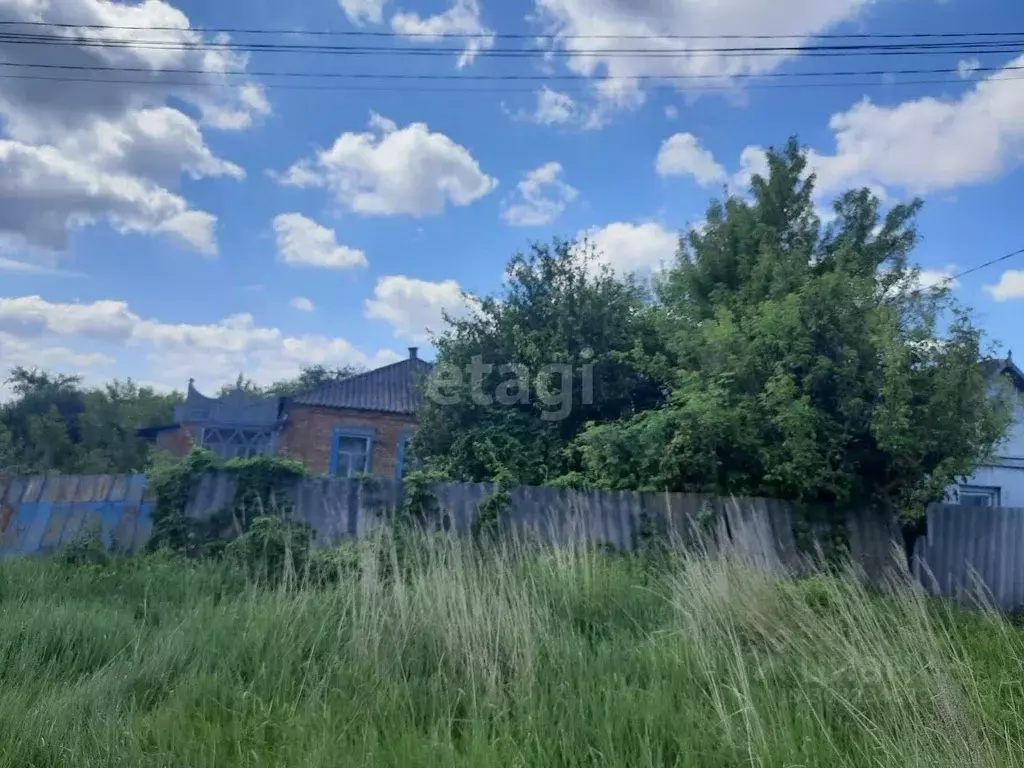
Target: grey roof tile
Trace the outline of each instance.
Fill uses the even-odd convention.
[[[1006,374],[1010,376],[1015,385],[1019,389],[1024,390],[1024,373],[1015,363],[1009,355],[1006,359],[987,359],[982,362],[983,371],[987,377],[992,378],[1001,374]]]
[[[431,363],[415,358],[409,358],[399,362],[334,382],[329,383],[291,399],[292,404],[302,406],[357,410],[403,414],[413,414],[419,411],[423,403],[423,392],[427,378],[433,367]]]

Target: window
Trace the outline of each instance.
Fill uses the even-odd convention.
[[[959,486],[957,490],[958,491],[959,503],[961,506],[984,507],[996,507],[1000,506],[1000,488],[996,487],[972,486]]]
[[[273,432],[261,429],[227,428],[207,427],[202,430],[201,445],[222,459],[243,458],[273,455],[275,444]]]
[[[372,461],[373,431],[368,429],[356,428],[343,428],[335,431],[332,448],[330,472],[332,476],[349,477],[362,473],[371,472]]]
[[[411,430],[406,430],[401,433],[398,443],[398,449],[396,467],[396,478],[401,479],[410,472],[415,471],[421,468],[422,462],[417,459],[410,454],[409,446],[413,434]]]

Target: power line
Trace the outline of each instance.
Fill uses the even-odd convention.
[[[0,68],[21,68],[71,71],[140,73],[154,75],[165,73],[195,75],[329,79],[436,80],[469,81],[588,81],[594,79],[583,74],[563,74],[541,75],[516,74],[387,73],[288,71],[210,70],[206,69],[129,67],[9,62],[0,62]],[[960,67],[884,70],[815,71],[809,72],[738,73],[727,77],[713,74],[610,76],[600,78],[604,80],[674,81],[697,80],[752,79],[770,78],[783,79],[814,77],[861,77],[937,74],[960,74]],[[987,73],[991,72],[1024,70],[1024,64],[973,68],[971,72]]]
[[[1016,256],[1024,254],[1024,248],[1022,248],[986,262],[982,264],[956,274],[946,279],[947,283],[958,279],[998,263],[1000,263]]]
[[[458,33],[399,33],[391,31],[356,30],[301,30],[282,28],[251,28],[231,27],[209,28],[186,28],[171,26],[142,26],[87,24],[10,20],[0,20],[0,26],[18,26],[51,29],[73,29],[123,31],[188,32],[204,34],[235,34],[330,37],[462,39],[579,40],[752,40],[819,39],[934,39],[991,38],[1024,35],[1024,31],[1016,32],[996,31],[962,32],[868,33],[836,34],[731,34],[717,35],[651,34],[599,34],[595,35],[548,33],[500,33],[496,32]]]
[[[382,85],[359,86],[355,85],[325,85],[302,83],[262,83],[263,87],[276,90],[292,90],[358,92],[406,92],[410,93],[431,92],[462,93],[533,93],[536,86],[522,87],[490,87],[476,88],[454,87],[429,87],[421,86],[401,87]],[[176,81],[106,78],[80,78],[40,75],[0,74],[0,80],[19,80],[86,84],[143,85],[171,88],[218,88],[220,84],[203,81]],[[875,81],[814,82],[808,83],[763,83],[746,87],[750,90],[799,89],[847,87],[898,86],[932,84],[949,84],[957,82],[947,79],[918,79],[882,83]],[[693,92],[725,92],[735,90],[731,87],[706,85],[692,88]],[[1024,76],[1000,78],[1000,82],[1024,80]]]
[[[949,54],[962,55],[980,55],[998,53],[1019,53],[1024,47],[1024,36],[1005,41],[966,43],[861,44],[848,45],[736,46],[685,48],[627,48],[593,49],[493,48],[476,50],[476,56],[523,58],[542,56],[589,57],[668,58],[731,55],[756,57],[798,53],[802,56],[905,55]],[[307,45],[272,43],[244,43],[177,40],[132,40],[51,35],[30,35],[0,32],[0,43],[23,45],[71,46],[85,48],[127,48],[141,50],[187,51],[187,50],[292,53],[331,53],[349,55],[367,55],[428,56],[462,54],[463,47],[441,47],[423,48],[388,46],[369,46],[326,44]]]

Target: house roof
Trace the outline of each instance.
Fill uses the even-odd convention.
[[[982,362],[983,369],[988,377],[993,378],[1001,374],[1005,374],[1009,375],[1018,389],[1024,390],[1024,372],[1016,365],[1009,353],[1006,359],[989,359]]]
[[[423,406],[425,382],[434,366],[430,363],[419,359],[411,348],[409,358],[396,363],[329,383],[310,391],[290,398],[293,405],[402,414],[414,414]]]
[[[185,402],[174,407],[174,420],[179,423],[188,422],[232,425],[263,426],[272,426],[279,422],[283,399],[275,396],[265,397],[251,395],[238,388],[220,397],[208,397],[195,389],[194,381],[190,379]]]

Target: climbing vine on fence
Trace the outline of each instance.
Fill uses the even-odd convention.
[[[400,524],[417,524],[422,525],[438,513],[438,500],[432,486],[438,483],[444,482],[448,479],[444,474],[432,471],[414,471],[407,473],[403,479],[403,495],[400,513],[396,522]]]
[[[848,511],[835,505],[812,505],[800,503],[793,503],[793,535],[798,552],[813,558],[822,557],[824,566],[831,570],[842,571],[849,562],[849,536],[847,526]]]
[[[497,490],[483,499],[478,506],[478,514],[472,524],[471,532],[475,540],[492,540],[496,538],[500,530],[502,518],[506,516],[511,507],[512,496],[510,487],[503,485],[499,485]]]
[[[229,537],[245,534],[254,519],[267,516],[289,519],[294,508],[291,491],[297,479],[308,474],[301,462],[271,457],[259,457],[221,461],[207,450],[195,448],[180,462],[162,464],[151,469],[148,481],[155,496],[154,529],[148,546],[151,550],[171,549],[190,556],[207,556],[221,553]],[[186,511],[190,499],[204,474],[216,470],[233,474],[235,479],[233,499],[228,507],[214,511],[205,521],[187,518]]]

